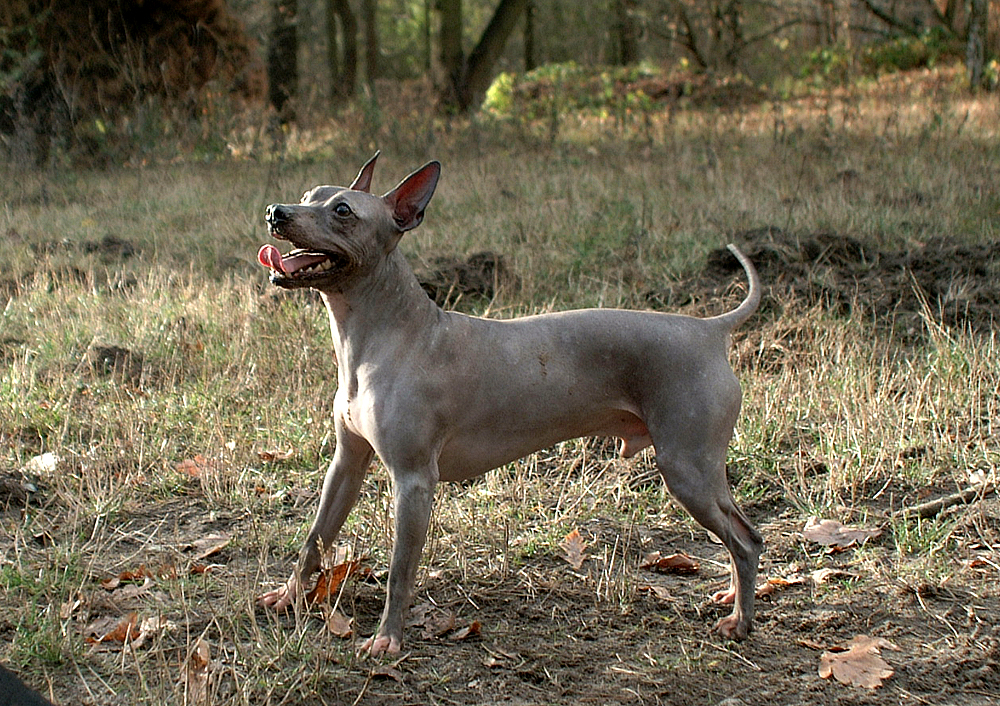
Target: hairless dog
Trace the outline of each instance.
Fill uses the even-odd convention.
[[[419,225],[438,182],[441,164],[430,161],[381,197],[369,193],[377,152],[349,187],[319,186],[307,192],[298,204],[268,205],[265,216],[271,235],[295,246],[286,256],[270,243],[260,248],[257,259],[270,270],[271,283],[287,289],[310,287],[319,291],[328,310],[338,368],[338,385],[334,402],[336,449],[324,481],[319,508],[291,577],[282,586],[259,597],[261,605],[287,608],[321,564],[321,552],[331,547],[359,495],[364,477],[376,453],[391,475],[395,523],[385,605],[377,632],[359,648],[370,655],[399,652],[420,555],[425,541],[436,482],[466,480],[560,441],[585,436],[618,437],[625,458],[652,444],[658,469],[672,494],[699,523],[719,537],[731,556],[731,585],[712,599],[734,605],[731,613],[716,628],[725,637],[742,640],[751,629],[756,576],[763,540],[733,500],[726,476],[725,457],[741,404],[741,388],[727,360],[731,332],[753,314],[761,298],[758,274],[746,257],[731,245],[749,280],[749,294],[735,310],[707,319],[662,313],[607,309],[578,310],[494,321],[441,310],[424,292],[397,245],[403,234]]]

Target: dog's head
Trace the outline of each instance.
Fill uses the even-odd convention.
[[[275,246],[268,244],[261,247],[258,253],[259,263],[271,269],[271,282],[284,288],[311,287],[321,289],[340,287],[371,270],[394,249],[403,233],[422,223],[425,209],[435,190],[440,173],[440,163],[430,162],[405,178],[392,190],[380,197],[369,193],[372,175],[379,152],[375,153],[349,187],[319,186],[307,191],[298,204],[272,204],[266,208],[265,217],[270,234],[277,239],[289,241],[295,248],[283,256]]]

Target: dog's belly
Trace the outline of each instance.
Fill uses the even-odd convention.
[[[564,416],[550,420],[546,423],[531,424],[522,419],[496,419],[493,425],[468,427],[461,430],[446,441],[437,459],[440,480],[459,481],[474,478],[488,471],[560,442],[581,437],[617,437],[623,441],[622,454],[629,457],[651,443],[646,425],[638,416],[628,410],[616,409],[585,417],[575,418]]]

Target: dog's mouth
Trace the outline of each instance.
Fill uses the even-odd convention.
[[[271,270],[271,280],[276,284],[284,284],[294,282],[308,283],[326,278],[333,274],[347,264],[347,258],[343,254],[326,251],[317,251],[301,249],[294,249],[284,256],[274,245],[266,244],[258,250],[258,262]]]

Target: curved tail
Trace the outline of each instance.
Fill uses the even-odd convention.
[[[746,273],[749,285],[749,290],[743,302],[736,309],[713,318],[728,325],[731,329],[735,329],[745,322],[756,310],[761,302],[762,290],[760,278],[752,262],[733,244],[726,245],[730,251],[737,259]]]

